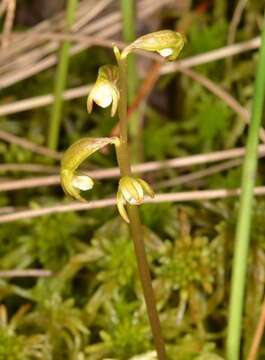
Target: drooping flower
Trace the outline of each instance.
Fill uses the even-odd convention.
[[[156,32],[150,33],[139,38],[125,48],[122,53],[123,58],[127,56],[133,49],[139,49],[153,52],[157,52],[163,57],[169,60],[175,60],[178,56],[183,48],[185,43],[185,39],[183,35],[179,33],[172,30],[162,30]]]
[[[119,79],[119,74],[118,67],[113,65],[104,65],[99,68],[98,75],[97,79],[92,89],[89,94],[87,101],[87,107],[88,113],[92,113],[93,103],[94,101],[99,107],[106,108],[112,104],[111,111],[111,116],[114,116],[117,110],[120,96],[117,84]]]
[[[120,179],[119,184],[117,195],[117,206],[120,214],[124,220],[128,223],[130,222],[125,208],[125,204],[127,203],[131,205],[140,205],[143,201],[145,193],[149,195],[152,199],[155,195],[154,192],[148,183],[140,178],[136,178],[131,176],[125,176]]]
[[[115,146],[118,146],[120,140],[116,137],[112,137],[110,138],[85,138],[81,139],[70,146],[65,152],[62,159],[61,164],[61,169],[60,173],[61,183],[65,193],[76,199],[81,200],[85,200],[80,196],[80,191],[84,191],[92,189],[94,183],[92,179],[85,174],[78,172],[77,169],[83,161],[89,157],[92,154],[101,148],[109,144],[115,144]]]

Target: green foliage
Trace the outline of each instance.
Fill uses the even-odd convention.
[[[200,94],[197,99],[197,102],[194,108],[194,112],[193,119],[197,125],[198,133],[202,148],[206,151],[213,149],[220,148],[224,146],[224,141],[228,135],[229,127],[230,122],[232,113],[230,109],[220,100],[216,98],[212,95],[203,91]]]
[[[107,344],[111,354],[121,360],[125,360],[132,355],[144,352],[150,348],[150,330],[147,321],[142,319],[142,316],[137,311],[138,303],[125,304],[127,303],[121,299],[116,299],[119,301],[113,305],[107,303],[105,317],[108,332],[101,332],[100,334],[103,341]]]
[[[28,335],[27,336],[19,334],[16,330],[19,324],[23,319],[25,312],[28,309],[25,307],[21,307],[9,322],[7,318],[7,309],[1,304],[0,311],[0,360],[35,360],[39,359],[48,360],[50,359],[49,352],[49,346],[47,340],[47,336],[42,334]]]
[[[189,55],[193,54],[200,54],[226,45],[227,31],[227,22],[223,19],[219,19],[211,24],[209,25],[206,23],[201,21],[201,17],[198,17],[191,27],[189,33],[188,39],[189,43],[188,49]],[[216,70],[221,69],[220,64],[211,63],[209,64],[200,66],[200,70],[214,75],[219,78],[220,77]]]
[[[45,267],[54,270],[59,270],[67,261],[74,252],[76,244],[76,235],[82,224],[79,219],[78,216],[73,213],[68,213],[66,214],[58,214],[51,216],[44,217],[37,221],[35,223],[32,227],[32,236],[31,243],[33,240],[33,250],[41,264]],[[49,231],[45,230],[49,228]]]
[[[119,219],[107,223],[97,231],[92,240],[92,246],[95,248],[100,249],[102,256],[93,266],[93,270],[97,273],[96,277],[99,282],[112,284],[117,287],[129,285],[136,275],[136,262],[133,249],[133,245],[128,232],[128,227]],[[112,238],[111,242],[108,240]]]
[[[172,290],[178,289],[187,290],[191,284],[201,287],[205,290],[206,293],[211,293],[215,275],[215,266],[216,268],[215,260],[216,256],[213,250],[212,250],[208,239],[204,237],[196,237],[192,239],[188,236],[176,240],[173,244],[169,243],[168,248],[163,257],[159,259],[161,266],[158,271],[158,274],[167,281],[170,281]]]

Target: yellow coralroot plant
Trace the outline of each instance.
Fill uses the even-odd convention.
[[[121,52],[115,46],[113,50],[117,61],[117,65],[106,65],[99,68],[97,79],[88,97],[87,106],[89,114],[93,107],[93,102],[103,108],[111,106],[111,117],[118,111],[120,126],[120,136],[108,138],[87,138],[81,139],[75,143],[64,153],[61,164],[61,182],[65,193],[78,200],[84,200],[79,192],[92,189],[94,180],[77,170],[83,161],[95,152],[107,145],[112,143],[115,147],[121,176],[117,193],[117,207],[122,218],[129,224],[133,241],[148,315],[153,335],[157,358],[163,360],[167,358],[154,296],[149,268],[144,245],[142,227],[137,206],[142,203],[145,194],[154,197],[154,192],[146,181],[140,178],[134,177],[131,171],[131,163],[128,142],[127,94],[127,57],[133,50],[140,50],[156,52],[166,59],[175,60],[183,48],[185,41],[181,34],[170,30],[163,30],[142,36],[128,46]]]

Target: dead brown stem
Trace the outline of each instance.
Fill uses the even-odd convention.
[[[233,159],[239,157],[243,157],[245,153],[245,148],[236,148],[234,149],[219,151],[206,154],[193,155],[181,158],[176,158],[168,160],[162,161],[144,162],[146,163],[139,164],[132,166],[132,171],[136,173],[144,173],[171,168],[180,168],[207,163],[215,162],[224,160]],[[51,175],[53,176],[48,176],[17,180],[11,181],[12,180],[0,183],[0,191],[7,191],[44,186],[59,185],[60,179],[58,175]],[[85,171],[83,172],[95,179],[101,179],[114,178],[119,176],[119,168],[115,168]],[[265,145],[259,145],[259,156],[263,156],[265,153]]]
[[[54,206],[35,209],[29,209],[20,211],[16,211],[10,214],[0,215],[0,223],[13,222],[19,220],[39,217],[56,213],[61,213],[73,211],[80,211],[116,206],[116,197],[113,198],[105,199],[93,201],[86,203],[73,202],[68,204],[59,204]],[[239,189],[227,189],[207,190],[183,192],[163,194],[157,194],[155,198],[151,199],[147,198],[143,202],[146,203],[179,202],[200,201],[218,199],[237,196],[240,195],[241,190]],[[254,192],[256,196],[261,196],[265,195],[265,187],[256,187]]]
[[[262,304],[260,316],[256,329],[251,347],[250,352],[248,356],[247,360],[255,360],[257,357],[259,347],[263,336],[265,324],[265,299]]]

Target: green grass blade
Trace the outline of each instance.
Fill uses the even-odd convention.
[[[232,277],[230,305],[229,306],[229,314],[227,340],[227,360],[238,360],[240,357],[240,348],[242,324],[242,315],[243,311],[247,264],[252,210],[253,198],[253,191],[255,184],[255,179],[257,167],[257,158],[258,136],[262,118],[265,89],[265,25],[263,28],[262,41],[255,83],[255,89],[251,121],[247,141],[246,154],[243,166],[242,183],[242,193],[240,199],[239,211],[236,230]]]
[[[51,149],[56,150],[58,146],[59,128],[60,130],[61,119],[63,100],[62,98],[63,92],[66,86],[68,66],[69,66],[69,59],[70,43],[66,40],[61,47],[59,57],[59,61],[56,74],[55,81],[54,95],[55,99],[54,103],[52,107],[49,127],[48,140],[48,147]],[[68,32],[70,31],[75,19],[75,11],[77,6],[78,0],[68,0],[67,7],[65,31]]]

